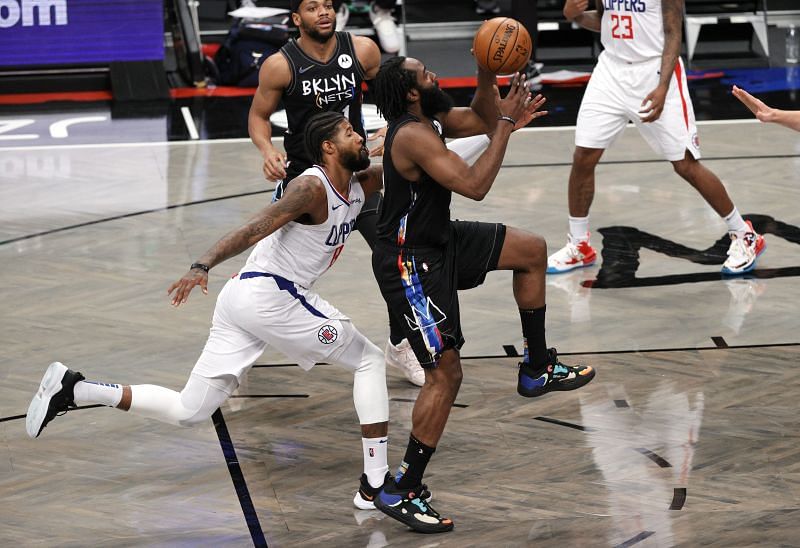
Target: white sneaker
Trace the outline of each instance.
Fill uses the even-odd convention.
[[[369,11],[369,16],[379,40],[382,49],[387,53],[394,54],[400,51],[400,42],[398,29],[395,21],[391,14],[391,10],[382,9],[373,3]]]
[[[763,253],[766,248],[766,244],[763,237],[755,232],[750,221],[746,221],[750,230],[742,235],[738,235],[735,233],[730,233],[731,242],[727,254],[728,256],[722,267],[722,273],[729,275],[737,275],[749,272],[755,268],[758,256]]]
[[[562,248],[548,257],[547,273],[558,273],[567,272],[578,268],[591,266],[595,263],[597,255],[595,249],[591,247],[588,240],[580,240],[575,243],[570,235],[567,244]]]
[[[339,9],[336,14],[336,20],[335,31],[344,31],[345,28],[349,19],[349,15],[350,13],[348,5],[343,1]]]
[[[417,386],[423,386],[425,382],[425,374],[416,357],[407,339],[403,339],[396,347],[388,340],[385,350],[385,355],[386,363],[396,368],[401,370],[408,381]]]

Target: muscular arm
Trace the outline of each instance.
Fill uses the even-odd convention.
[[[499,113],[496,103],[497,92],[495,87],[497,83],[495,75],[478,67],[478,72],[476,92],[469,107],[454,108],[441,118],[444,133],[445,137],[458,138],[490,133],[495,129]]]
[[[355,53],[365,73],[364,80],[371,80],[375,78],[380,67],[381,57],[380,51],[377,45],[372,39],[362,36],[352,36]]]
[[[662,11],[664,31],[664,49],[662,53],[662,58],[659,85],[668,89],[680,53],[682,34],[682,24],[684,0],[662,0]]]
[[[285,178],[285,171],[283,165],[285,158],[274,147],[271,140],[272,132],[269,118],[276,111],[284,90],[291,84],[291,75],[288,63],[281,53],[270,56],[263,64],[259,72],[259,84],[248,114],[248,131],[251,139],[264,157],[264,173],[267,178],[274,180]]]
[[[254,244],[268,236],[289,222],[305,214],[312,214],[317,212],[321,200],[326,200],[326,193],[318,178],[307,176],[295,178],[281,199],[271,203],[260,211],[243,225],[225,235],[200,258],[197,262],[204,264],[210,268],[244,251]]]
[[[268,205],[243,225],[225,235],[195,262],[205,265],[210,269],[224,261],[244,251],[257,242],[271,234],[287,223],[305,214],[318,217],[321,211],[327,212],[327,199],[326,192],[319,178],[305,176],[295,179],[281,199]],[[200,285],[203,292],[207,294],[208,272],[202,269],[196,268],[190,270],[181,278],[168,288],[168,294],[172,295],[171,304],[176,307],[186,302],[191,291],[196,285]]]
[[[596,9],[591,11],[586,11],[589,5],[589,0],[566,0],[563,12],[564,16],[568,21],[573,22],[588,30],[600,33],[603,10],[602,0],[595,0],[595,5]]]
[[[428,174],[438,183],[452,191],[471,199],[479,201],[483,199],[490,189],[499,171],[513,126],[507,122],[501,122],[497,127],[491,142],[485,151],[471,167],[456,153],[448,150],[436,134],[428,127],[422,124],[409,124],[400,129],[394,139],[392,154],[395,164],[405,176],[415,173],[418,178],[420,170]]]

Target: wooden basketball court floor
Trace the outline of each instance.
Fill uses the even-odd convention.
[[[36,441],[26,437],[22,416],[47,364],[58,359],[98,381],[157,384],[180,390],[204,343],[217,291],[244,259],[231,260],[213,271],[209,297],[196,292],[180,310],[169,307],[165,290],[209,245],[268,201],[256,149],[245,140],[229,141],[7,148],[0,151],[0,247],[2,307],[0,387],[0,544],[7,546],[246,546],[263,542],[271,546],[800,546],[800,414],[798,408],[800,229],[800,135],[778,127],[744,121],[703,125],[701,135],[706,164],[724,179],[736,203],[767,234],[768,248],[753,276],[724,280],[718,273],[726,247],[724,223],[630,128],[598,169],[598,188],[591,216],[594,243],[605,250],[601,266],[548,279],[548,341],[571,361],[595,365],[597,379],[580,391],[524,400],[514,392],[521,331],[507,273],[493,273],[482,287],[462,294],[464,384],[426,479],[434,495],[434,507],[455,520],[453,533],[430,537],[417,535],[377,512],[357,511],[351,504],[361,470],[361,449],[349,374],[324,363],[306,374],[269,349],[236,394],[207,425],[185,430],[104,408],[79,409],[53,421]],[[552,251],[566,241],[566,189],[573,135],[570,128],[516,133],[492,191],[483,203],[454,199],[453,217],[502,222],[544,234]],[[370,271],[368,248],[356,235],[337,264],[318,284],[319,292],[346,313],[380,347],[386,340],[385,310]],[[395,468],[405,447],[416,389],[390,369],[390,462]]]

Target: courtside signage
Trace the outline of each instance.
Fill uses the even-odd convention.
[[[164,58],[163,0],[0,0],[0,67],[14,67],[71,64],[94,64],[122,61],[160,60]]]

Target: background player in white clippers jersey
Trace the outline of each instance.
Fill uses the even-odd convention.
[[[589,243],[589,210],[594,197],[595,169],[606,148],[610,147],[631,120],[653,150],[672,164],[676,173],[693,186],[727,224],[730,242],[727,258],[722,266],[722,273],[729,275],[743,274],[755,268],[757,258],[766,247],[763,237],[758,234],[751,223],[742,218],[719,178],[698,161],[700,157],[699,141],[684,67],[680,57],[683,8],[683,0],[595,0],[595,10],[589,10],[589,0],[565,0],[564,16],[590,30],[601,33],[603,48],[581,103],[576,126],[575,148],[568,192],[569,214],[568,244],[548,258],[548,273],[560,273],[595,264],[597,252]]]
[[[388,471],[387,458],[388,400],[383,352],[363,336],[341,312],[307,288],[336,260],[367,194],[381,190],[381,167],[367,169],[354,176],[354,172],[369,167],[368,153],[363,141],[342,114],[329,112],[316,115],[306,127],[306,146],[316,152],[314,160],[318,165],[295,179],[281,200],[268,205],[242,226],[230,232],[215,244],[168,290],[173,306],[184,304],[195,285],[207,293],[209,269],[257,244],[244,268],[224,286],[218,297],[209,338],[181,393],[156,385],[126,385],[86,382],[82,375],[57,362],[50,365],[29,407],[26,426],[29,435],[36,438],[55,415],[76,405],[103,404],[176,425],[189,426],[208,420],[216,409],[230,397],[244,375],[270,344],[307,370],[322,361],[340,364],[354,373],[353,398],[361,426],[364,455],[364,474],[354,502],[359,508],[369,508]]]

